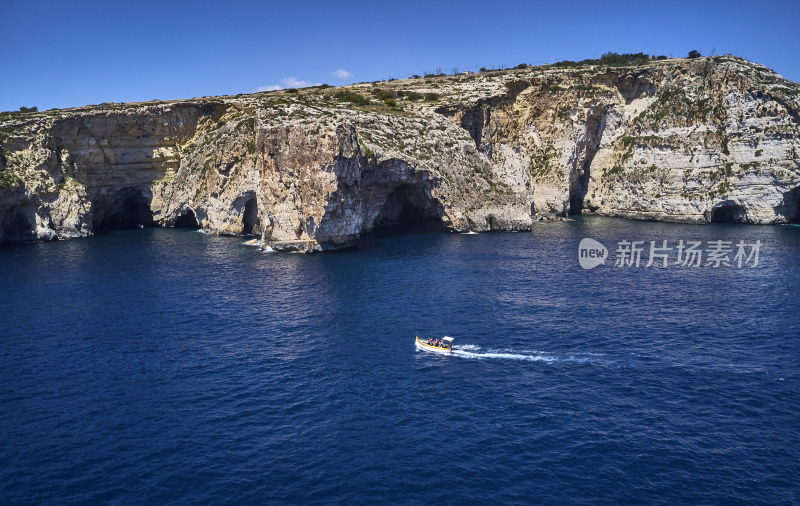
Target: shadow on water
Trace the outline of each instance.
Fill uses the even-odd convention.
[[[400,222],[388,225],[384,225],[369,233],[362,235],[355,247],[361,249],[377,247],[381,245],[381,239],[399,236],[408,236],[422,234],[442,234],[448,232],[447,228],[438,219],[429,219],[431,220],[411,221]]]

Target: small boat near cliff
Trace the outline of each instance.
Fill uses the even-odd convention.
[[[417,336],[416,335],[415,343],[416,347],[421,350],[434,353],[447,354],[452,354],[452,345],[454,338],[452,337],[446,336],[441,339],[443,342],[443,346],[438,346],[434,344],[426,342],[429,340],[424,340]]]

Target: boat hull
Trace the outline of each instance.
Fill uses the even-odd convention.
[[[452,349],[438,347],[429,345],[423,341],[419,337],[415,337],[415,344],[418,349],[428,352],[448,355],[452,353]]]

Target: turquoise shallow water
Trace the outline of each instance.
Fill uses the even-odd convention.
[[[796,301],[800,285],[800,227],[688,226],[587,218],[574,223],[538,223],[533,232],[469,235],[418,232],[371,236],[359,249],[320,255],[262,253],[236,238],[213,237],[186,230],[154,229],[119,231],[87,240],[9,245],[0,248],[0,502],[6,503],[115,503],[212,502],[354,503],[589,502],[730,502],[798,503],[800,479],[800,318]],[[596,239],[613,251],[620,240],[762,241],[758,268],[614,268],[610,263],[587,272],[578,266],[577,245],[584,236]],[[457,356],[443,358],[414,350],[413,336],[456,336]]]

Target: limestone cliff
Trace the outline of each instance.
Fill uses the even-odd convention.
[[[363,233],[396,221],[435,219],[453,231],[527,230],[534,214],[561,215],[580,213],[693,223],[720,221],[766,224],[797,222],[800,196],[800,86],[759,65],[733,56],[662,61],[636,66],[552,66],[360,84],[342,88],[321,87],[182,101],[102,105],[46,112],[5,114],[0,117],[0,240],[52,239],[87,236],[104,227],[125,225],[198,226],[216,234],[256,234],[274,248],[313,251],[350,245]]]

